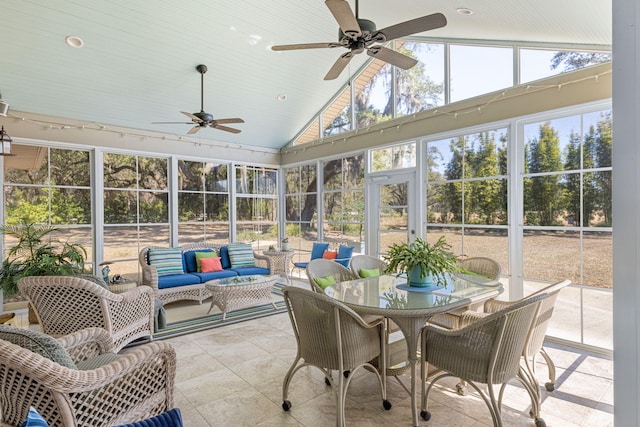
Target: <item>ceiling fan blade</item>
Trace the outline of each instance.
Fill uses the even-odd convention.
[[[194,121],[192,122],[201,122],[202,120],[196,116],[192,114],[187,112],[181,111],[181,113],[185,115],[191,119]]]
[[[201,126],[199,125],[197,125],[193,127],[186,133],[189,134],[194,134],[198,132],[201,128]]]
[[[338,23],[343,33],[353,39],[357,38],[361,33],[361,29],[356,18],[347,1],[343,0],[325,0],[325,3]]]
[[[193,124],[193,122],[152,122],[152,124]]]
[[[215,124],[211,126],[212,128],[229,132],[234,133],[236,134],[241,132],[241,130],[225,126]]]
[[[386,41],[387,41],[439,28],[446,26],[447,22],[446,17],[441,13],[436,13],[407,21],[378,30],[372,37],[375,37],[382,33]]]
[[[244,120],[240,118],[226,118],[224,119],[215,119],[214,122],[215,124],[219,124],[238,123],[244,123]]]
[[[406,70],[416,65],[418,60],[382,46],[375,46],[367,49],[367,54],[372,57],[376,58],[391,64],[395,66]]]
[[[331,42],[327,42],[325,43],[312,43],[302,44],[280,45],[270,47],[274,51],[279,51],[294,50],[305,49],[328,48],[339,47],[343,46],[339,43]]]
[[[341,55],[328,72],[325,76],[323,80],[332,80],[337,78],[348,64],[353,56],[352,52],[348,52],[342,55]]]

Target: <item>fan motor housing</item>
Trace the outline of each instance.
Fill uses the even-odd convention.
[[[360,27],[361,31],[363,35],[368,32],[370,34],[371,34],[375,33],[377,29],[376,26],[374,22],[370,20],[358,18],[357,21]],[[339,29],[339,35],[338,39],[341,40],[345,37],[345,35],[341,29]]]
[[[213,115],[210,114],[203,111],[200,112],[192,114],[202,120],[202,121],[207,122],[213,121],[214,119]]]

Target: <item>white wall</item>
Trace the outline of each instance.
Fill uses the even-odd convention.
[[[640,24],[640,7],[637,0],[613,0],[613,128],[614,137],[613,154],[613,213],[615,226],[613,232],[614,350],[614,424],[621,427],[640,425],[640,363],[639,359],[640,331],[640,318],[637,311],[640,306],[640,294],[638,286],[640,281],[640,175],[638,171],[639,150],[640,88],[638,81],[640,70],[640,35],[637,29]]]

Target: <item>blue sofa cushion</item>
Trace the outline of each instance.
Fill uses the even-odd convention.
[[[202,283],[212,280],[225,278],[230,277],[236,277],[238,274],[234,271],[228,269],[226,270],[211,272],[193,273],[193,275],[198,276]]]
[[[194,274],[186,273],[181,274],[174,274],[170,275],[158,276],[158,288],[160,289],[197,284],[201,283],[200,278]]]
[[[254,267],[244,267],[232,268],[228,270],[236,272],[239,276],[256,275],[269,275],[271,271],[267,268],[261,267],[252,266]]]
[[[208,248],[206,249],[201,249],[190,251],[184,252],[184,261],[185,271],[188,273],[192,273],[197,271],[197,264],[195,252],[214,252],[213,249]]]
[[[344,245],[340,245],[338,251],[336,261],[345,267],[349,268],[349,264],[352,257],[354,247]]]
[[[231,263],[227,246],[222,246],[220,249],[221,264],[223,268],[223,269],[227,269],[231,268]]]

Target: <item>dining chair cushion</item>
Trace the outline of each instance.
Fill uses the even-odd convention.
[[[329,243],[322,243],[314,242],[312,248],[310,260],[319,259],[323,257],[324,251],[329,249]]]
[[[255,260],[253,250],[251,244],[239,243],[232,243],[228,245],[229,256],[232,268],[245,267],[250,267],[255,266]]]
[[[344,266],[348,268],[353,252],[354,247],[344,245],[340,245],[337,252],[337,257],[336,261]]]
[[[201,268],[201,272],[209,272],[222,271],[223,269],[221,263],[220,257],[213,257],[209,258],[201,258],[200,261]]]
[[[334,260],[336,259],[338,254],[337,251],[335,251],[325,250],[322,257],[324,259]]]
[[[51,336],[34,330],[18,328],[7,325],[0,325],[0,339],[4,340],[28,350],[29,350],[57,363],[62,366],[72,369],[77,369],[77,367],[64,347],[56,339]]]
[[[174,247],[172,248],[150,248],[148,252],[149,265],[156,267],[158,276],[174,274],[180,274],[184,273],[182,247]]]
[[[149,418],[136,422],[118,426],[116,427],[182,427],[183,423],[181,415],[179,408],[175,408],[162,413],[151,418]]]
[[[313,279],[316,284],[323,289],[327,288],[329,286],[336,284],[335,278],[333,276],[329,275],[330,276],[314,278],[315,279]]]
[[[361,268],[358,272],[360,277],[363,278],[379,277],[380,275],[380,270],[377,268],[373,268],[369,269],[365,268]]]
[[[203,272],[202,265],[202,261],[203,259],[214,258],[218,257],[218,259],[220,259],[215,251],[211,251],[207,252],[203,251],[195,252],[196,267],[197,271],[198,272]],[[212,271],[214,270],[210,270],[208,271]],[[222,269],[222,267],[219,268]]]

